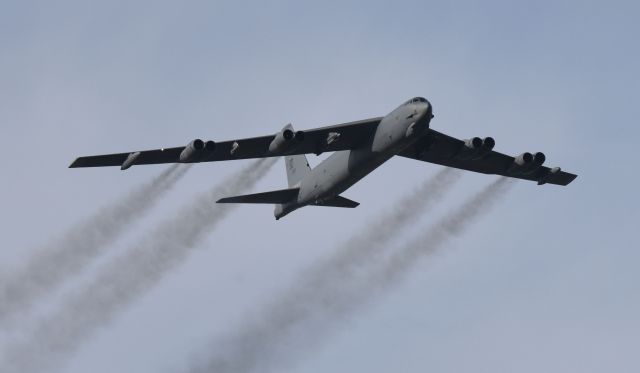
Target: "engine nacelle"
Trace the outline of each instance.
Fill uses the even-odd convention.
[[[464,141],[464,145],[456,155],[458,159],[473,160],[480,159],[486,155],[492,150],[495,145],[495,141],[493,138],[489,137],[482,139],[478,137],[474,137]]]
[[[139,157],[141,153],[142,152],[133,152],[135,153],[130,153],[122,164],[121,166],[121,170],[126,170],[136,163],[135,162]]]
[[[525,152],[516,157],[511,167],[510,166],[510,171],[515,173],[522,174],[530,174],[538,170],[546,160],[546,156],[542,153],[538,152],[534,154],[527,152]]]
[[[181,162],[193,162],[201,160],[204,156],[213,152],[216,147],[216,143],[213,141],[209,141],[205,142],[200,139],[195,139],[188,144],[183,150],[180,155],[179,158]]]
[[[525,152],[516,157],[514,161],[514,164],[521,167],[527,167],[532,163],[534,158],[532,154],[528,152]]]
[[[216,144],[214,141],[210,140],[205,142],[204,150],[207,152],[213,152],[216,148]]]
[[[465,141],[465,147],[472,150],[476,150],[480,148],[482,145],[482,139],[478,137],[473,137],[473,138],[466,140]]]
[[[289,125],[283,129],[283,130],[276,134],[269,146],[269,151],[273,153],[283,153],[294,149],[296,145],[304,140],[305,136],[304,131],[299,131],[295,132],[292,130],[290,125]]]
[[[205,143],[200,139],[195,139],[188,144],[183,150],[180,155],[179,158],[181,162],[190,162],[196,159],[196,158],[203,149],[204,151]]]
[[[546,158],[545,154],[541,152],[536,152],[533,156],[533,162],[536,166],[540,166],[545,163]]]
[[[491,137],[487,137],[483,139],[483,148],[489,151],[491,151],[495,146],[495,140]]]

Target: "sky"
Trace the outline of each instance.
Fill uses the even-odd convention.
[[[498,150],[511,154],[543,150],[549,164],[580,175],[568,188],[518,182],[484,219],[437,254],[418,262],[397,286],[327,326],[328,333],[310,350],[293,349],[286,370],[309,373],[329,371],[477,372],[600,371],[637,372],[640,368],[640,279],[636,232],[640,219],[637,166],[638,118],[640,6],[634,1],[394,1],[253,2],[249,1],[4,1],[0,6],[0,163],[4,175],[0,184],[0,279],[69,228],[163,171],[166,166],[98,169],[67,169],[76,156],[185,145],[194,138],[222,140],[275,133],[287,123],[302,129],[385,115],[412,96],[425,96],[434,106],[433,128],[461,138],[493,136]],[[372,219],[385,214],[397,200],[441,168],[435,165],[395,158],[343,194],[361,203],[357,209],[302,208],[276,223],[271,206],[241,206],[212,231],[184,263],[95,334],[62,367],[63,372],[181,372],[225,335],[261,313],[261,309]],[[64,294],[80,289],[109,258],[122,252],[199,193],[247,165],[247,161],[195,165],[158,206],[92,265],[48,297],[11,331],[0,332],[0,349],[30,330],[33,321],[57,308]],[[467,172],[438,208],[416,221],[396,240],[406,242],[495,178]],[[255,192],[284,188],[287,179],[281,162],[256,187]],[[326,156],[308,156],[312,167]]]

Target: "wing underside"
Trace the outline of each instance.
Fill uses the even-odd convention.
[[[356,148],[373,135],[381,118],[368,119],[304,131],[304,140],[297,141],[293,147],[280,151],[274,151],[269,149],[276,136],[272,135],[219,142],[215,142],[215,148],[211,151],[203,151],[196,157],[186,162],[181,160],[181,155],[186,147],[178,147],[81,157],[76,159],[70,166],[71,168],[88,167],[120,166],[124,169],[134,165],[141,165],[171,163],[190,163],[273,157],[289,155],[331,152]]]
[[[578,175],[562,171],[558,167],[550,168],[542,165],[545,155],[525,153],[517,158],[492,150],[494,142],[490,138],[490,148],[483,149],[482,140],[475,138],[480,141],[474,149],[474,140],[463,141],[430,129],[429,133],[410,147],[399,154],[404,157],[485,174],[493,174],[534,181],[543,184],[569,185]]]
[[[80,157],[71,164],[70,168],[89,167],[120,166],[123,170],[135,165],[143,165],[169,163],[193,163],[269,157],[341,151],[357,148],[373,136],[382,118],[379,117],[304,131],[301,141],[296,141],[294,146],[281,150],[269,149],[277,135],[272,135],[218,142],[212,149],[203,150],[194,157],[185,160],[181,158],[187,146]],[[523,160],[492,150],[493,145],[487,150],[468,148],[475,143],[470,140],[464,141],[430,129],[428,133],[413,145],[401,152],[400,156],[480,173],[493,174],[535,181],[541,184],[569,185],[578,175],[537,164],[518,164]]]

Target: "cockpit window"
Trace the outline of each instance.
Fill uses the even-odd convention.
[[[412,103],[427,102],[427,100],[425,98],[421,97],[416,97],[408,101],[406,102],[408,103]]]

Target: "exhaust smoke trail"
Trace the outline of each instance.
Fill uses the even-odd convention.
[[[105,326],[112,321],[116,314],[148,291],[161,280],[163,276],[183,262],[189,254],[224,217],[232,210],[234,205],[225,205],[215,204],[215,200],[224,195],[248,191],[267,173],[278,158],[269,158],[255,161],[241,171],[222,181],[210,191],[199,196],[169,219],[159,225],[143,240],[106,264],[89,284],[78,292],[72,294],[63,301],[63,306],[55,313],[39,322],[27,340],[10,348],[5,355],[5,372],[28,372],[49,371],[61,364],[86,340],[99,328]]]
[[[321,268],[330,267],[338,269],[342,278],[350,274],[355,276],[354,270],[369,263],[380,259],[388,248],[388,243],[397,237],[399,231],[411,225],[419,216],[424,214],[438,202],[442,200],[446,194],[462,175],[460,171],[450,168],[445,168],[426,180],[410,194],[395,203],[380,217],[367,225],[363,230],[343,244],[339,250],[340,254],[324,264]],[[317,281],[327,282],[327,277],[323,271],[319,271],[312,276]],[[329,279],[337,279],[336,276]]]
[[[19,314],[23,314],[31,308],[36,300],[48,294],[70,277],[76,274],[95,258],[103,253],[105,249],[124,233],[129,226],[152,208],[162,195],[170,189],[186,172],[189,168],[177,164],[171,166],[148,183],[136,188],[118,202],[102,208],[83,222],[76,225],[61,237],[37,252],[18,271],[4,274],[0,286],[0,325]]]
[[[416,221],[438,202],[444,199],[445,195],[460,178],[462,173],[456,169],[445,168],[426,180],[414,191],[393,204],[388,212],[369,223],[358,233],[339,247],[334,256],[316,265],[304,272],[304,277],[284,294],[259,313],[257,320],[217,346],[215,356],[194,372],[244,372],[265,369],[265,365],[288,333],[297,326],[308,322],[308,318],[337,300],[332,298],[336,294],[335,290],[349,287],[352,282],[362,281],[367,269],[380,264],[389,253],[390,242],[398,237],[398,233]]]
[[[486,187],[450,214],[433,226],[422,236],[418,238],[391,257],[387,264],[376,275],[375,281],[382,286],[399,280],[401,276],[409,270],[417,261],[426,256],[434,254],[444,244],[451,238],[463,234],[469,225],[488,212],[490,209],[515,181],[502,177]]]
[[[356,279],[352,274],[358,264],[347,254],[339,251],[335,257],[313,269],[311,277],[302,279],[296,286],[258,314],[255,321],[245,324],[236,332],[215,344],[215,350],[203,363],[192,368],[190,372],[230,372],[279,371],[303,357],[305,353],[309,353],[342,322],[354,314],[359,308],[390,291],[392,286],[401,281],[420,259],[432,255],[453,237],[461,234],[494,205],[510,184],[510,180],[502,177],[482,190],[401,249],[390,254],[385,260],[361,262],[363,274]],[[397,235],[398,231],[390,234]]]

